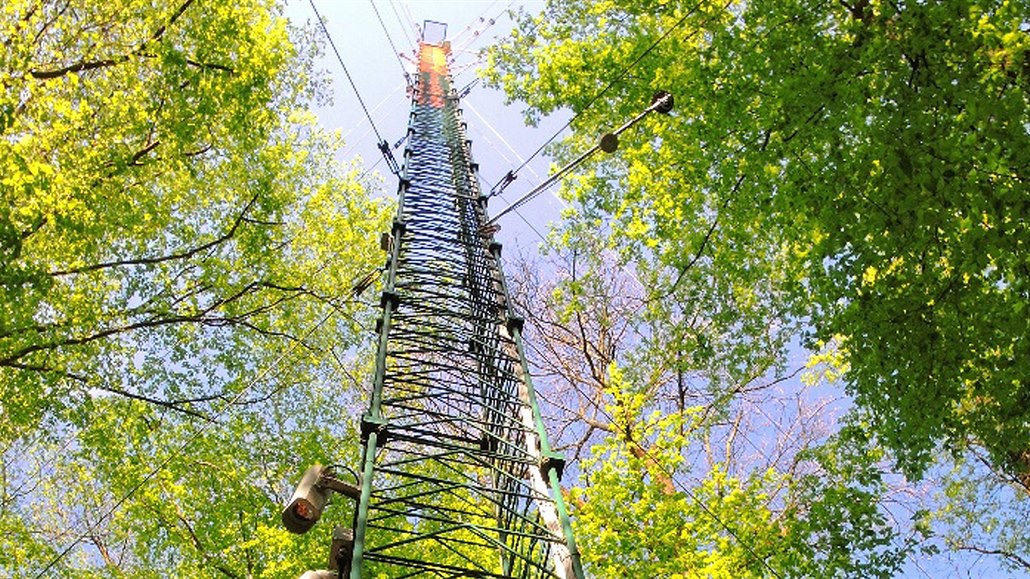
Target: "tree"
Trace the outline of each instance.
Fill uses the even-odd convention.
[[[870,427],[911,477],[924,473],[940,443],[959,454],[971,442],[986,449],[993,465],[1013,473],[1027,473],[1030,322],[1025,310],[1030,296],[1026,177],[1030,163],[1030,56],[1026,1],[968,1],[937,3],[764,0],[744,3],[552,1],[540,16],[522,15],[519,31],[491,52],[488,79],[528,105],[529,120],[565,106],[573,110],[575,132],[556,149],[564,159],[583,150],[599,135],[638,111],[656,88],[675,92],[677,113],[650,120],[612,156],[595,161],[566,191],[578,204],[574,222],[609,230],[608,244],[626,259],[648,260],[665,271],[653,281],[672,297],[712,285],[758,301],[783,324],[805,323],[810,347],[835,343],[847,361],[846,389],[870,415]]]
[[[589,484],[571,492],[579,501],[575,519],[585,559],[597,576],[714,577],[894,577],[919,539],[915,533],[902,538],[881,504],[887,486],[877,464],[877,451],[854,444],[854,439],[836,438],[823,447],[807,449],[799,458],[795,472],[778,472],[774,467],[739,478],[725,472],[731,465],[716,463],[688,489],[670,494],[654,479],[639,475],[652,468],[633,454],[625,441],[613,435],[585,462]],[[657,452],[651,456],[670,473],[682,478],[690,468],[677,453]],[[676,443],[663,428],[675,424],[675,418],[649,421],[658,431],[657,444],[668,448]]]
[[[131,571],[162,576],[273,576],[304,563],[302,555],[283,563],[282,553],[301,546],[277,529],[277,505],[307,461],[329,462],[353,434],[340,423],[370,323],[371,309],[357,297],[374,280],[383,256],[375,246],[391,207],[369,195],[373,182],[334,159],[341,141],[316,129],[306,104],[320,95],[312,60],[319,48],[307,31],[290,28],[273,0],[246,0],[229,4],[183,1],[169,5],[117,0],[77,2],[8,2],[0,10],[0,191],[0,467],[0,574],[33,577],[51,563],[57,571],[106,574]]]
[[[1030,515],[1030,503],[1023,482],[1013,480],[1012,476],[993,467],[982,451],[974,448],[969,451],[947,471],[939,475],[941,483],[936,494],[928,503],[932,510],[933,522],[945,547],[954,551],[997,558],[1001,565],[1015,575],[1030,573],[1030,541],[1023,530]]]
[[[819,381],[815,371],[799,382],[800,369],[785,372],[780,368],[776,333],[766,329],[766,341],[752,340],[745,356],[738,355],[739,337],[724,320],[707,318],[703,303],[656,299],[649,285],[636,280],[637,267],[619,265],[601,248],[601,240],[588,229],[565,235],[566,249],[550,249],[549,261],[516,259],[516,297],[520,310],[526,312],[528,355],[559,446],[575,458],[568,470],[578,476],[569,492],[579,546],[589,572],[599,577],[892,577],[923,535],[910,525],[892,520],[885,504],[891,488],[881,470],[883,453],[852,429],[830,437],[831,425],[819,410],[828,403],[808,388]],[[705,354],[683,348],[683,344],[710,343]]]

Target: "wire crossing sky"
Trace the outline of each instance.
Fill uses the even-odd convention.
[[[327,2],[313,2],[354,82],[353,88],[331,49],[323,58],[323,68],[332,81],[333,104],[317,111],[325,129],[342,131],[346,145],[343,153],[347,159],[357,156],[385,177],[384,191],[392,195],[394,184],[377,145],[377,131],[399,157],[403,144],[396,146],[405,136],[409,104],[408,79],[415,69],[417,41],[426,20],[446,24],[453,54],[452,71],[455,87],[459,90],[476,82],[476,69],[481,63],[479,51],[507,34],[513,25],[507,10],[539,11],[544,2],[476,1],[465,0],[404,2],[398,0]],[[502,195],[492,201],[489,212],[497,212],[545,178],[551,162],[544,156],[529,158],[547,139],[562,129],[567,113],[543,120],[537,128],[525,127],[519,104],[505,105],[503,94],[476,83],[461,100],[485,191],[509,172],[523,165],[517,181]],[[550,222],[557,220],[564,205],[555,195],[556,187],[550,195],[543,195],[504,220],[498,239],[510,247],[532,247],[541,242]],[[315,21],[315,14],[308,0],[291,0],[286,15],[299,23]],[[355,89],[376,126],[370,124]]]

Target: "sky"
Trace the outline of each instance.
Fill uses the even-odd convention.
[[[506,10],[523,8],[534,13],[543,8],[544,1],[474,0],[374,0],[319,0],[288,0],[286,16],[297,22],[315,22],[313,4],[325,19],[328,30],[382,138],[394,145],[405,135],[411,101],[406,93],[404,72],[412,72],[421,27],[426,20],[445,23],[454,52],[452,71],[457,89],[473,83],[480,60],[479,51],[507,34],[513,25]],[[558,131],[569,117],[567,113],[543,120],[537,128],[525,127],[520,103],[506,105],[502,94],[478,84],[461,101],[475,160],[479,165],[484,193]],[[321,65],[332,80],[333,105],[316,110],[324,129],[341,131],[346,142],[343,159],[357,157],[383,176],[383,191],[391,195],[396,191],[397,179],[389,173],[376,146],[377,140],[356,95],[329,45]],[[506,254],[514,248],[533,251],[547,232],[549,223],[558,220],[563,204],[555,194],[556,186],[500,220],[502,228],[496,237],[506,246]],[[898,577],[1017,577],[999,566],[997,559],[962,554],[946,553],[934,557],[918,556],[907,563]],[[487,214],[494,215],[545,178],[552,162],[541,155],[520,172],[518,180],[508,187],[505,196],[492,201]],[[403,145],[394,152],[400,162]]]
[[[426,21],[445,23],[452,44],[454,85],[460,90],[477,80],[476,70],[481,62],[479,51],[507,34],[513,26],[508,9],[537,12],[545,5],[543,1],[513,2],[509,0],[376,0],[374,4],[369,0],[314,0],[314,6],[326,21],[326,27],[380,135],[393,146],[405,136],[410,104],[403,72],[413,73],[420,30]],[[513,170],[561,128],[569,116],[560,113],[532,128],[523,124],[523,107],[518,102],[507,106],[501,93],[477,83],[461,101],[474,159],[480,166],[481,188],[487,193],[509,170]],[[332,79],[333,105],[317,110],[323,128],[342,131],[346,145],[344,159],[358,157],[384,177],[384,191],[394,194],[398,180],[389,173],[376,146],[377,138],[350,83],[329,45],[322,66]],[[564,204],[556,197],[557,185],[515,212],[501,218],[497,239],[510,249],[515,247],[533,250],[546,234],[549,222],[556,221]],[[488,213],[493,216],[545,178],[551,161],[541,154],[519,173],[518,179],[499,197],[491,200]],[[316,22],[311,0],[288,0],[286,15],[296,22]],[[400,163],[404,145],[393,152]]]

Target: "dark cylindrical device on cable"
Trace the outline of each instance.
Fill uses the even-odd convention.
[[[316,464],[308,469],[301,479],[289,503],[282,513],[282,521],[288,531],[299,534],[307,532],[319,519],[327,501],[327,491],[318,484],[325,468]]]

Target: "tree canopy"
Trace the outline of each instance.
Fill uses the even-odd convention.
[[[940,444],[959,453],[970,444],[986,447],[993,463],[1013,472],[1027,472],[1030,343],[1027,178],[1030,161],[1030,57],[1026,2],[1003,0],[944,2],[761,0],[746,3],[577,1],[554,0],[540,15],[523,15],[519,30],[492,51],[488,80],[527,105],[530,120],[564,106],[572,109],[574,132],[554,149],[564,157],[573,155],[641,109],[656,89],[673,91],[677,110],[668,118],[654,118],[612,156],[595,161],[567,193],[578,202],[573,222],[608,231],[607,244],[625,258],[651,262],[657,292],[678,300],[694,300],[696,292],[721,292],[726,297],[711,307],[747,323],[750,313],[774,316],[781,324],[805,326],[810,348],[839,350],[848,391],[871,418],[870,426],[909,475],[922,475]]]
[[[825,409],[833,403],[818,392],[822,381],[815,369],[785,368],[777,361],[775,340],[750,343],[746,358],[736,355],[729,339],[718,332],[722,321],[707,317],[702,307],[648,303],[649,289],[603,250],[596,234],[577,232],[587,238],[564,238],[570,247],[550,250],[549,260],[515,261],[521,309],[527,313],[527,347],[556,437],[554,444],[574,459],[579,480],[570,491],[578,542],[591,576],[720,577],[889,577],[895,575],[923,538],[922,521],[898,523],[886,506],[893,489],[880,467],[884,453],[853,427],[839,433]],[[707,353],[692,352],[689,345],[711,340]]]
[[[319,130],[307,109],[320,85],[313,60],[318,48],[310,33],[290,26],[272,1],[148,3],[119,1],[7,2],[0,10],[0,191],[0,450],[0,574],[16,577],[95,570],[98,575],[137,572],[147,576],[208,576],[210,568],[230,577],[299,573],[312,557],[297,554],[298,541],[284,537],[276,516],[288,483],[307,461],[326,460],[347,441],[347,429],[336,419],[356,381],[349,375],[370,319],[356,295],[373,280],[382,259],[376,241],[391,207],[369,195],[370,180],[335,159],[340,140]]]
[[[557,412],[580,422],[580,429],[557,420],[566,443],[581,451],[586,464],[577,520],[590,537],[590,565],[610,572],[620,564],[661,573],[711,573],[775,573],[737,566],[765,559],[781,575],[891,575],[913,543],[1004,557],[1010,567],[1027,570],[1025,546],[1006,532],[1024,519],[1028,470],[1027,351],[1030,346],[1027,170],[1030,166],[1030,57],[1026,2],[967,1],[938,3],[765,0],[746,2],[551,0],[540,14],[522,13],[517,31],[489,51],[488,82],[505,90],[510,102],[523,102],[528,123],[564,108],[572,113],[571,132],[550,147],[559,162],[573,159],[644,108],[658,89],[673,92],[677,104],[670,116],[653,115],[622,137],[616,153],[591,158],[563,188],[572,203],[552,238],[565,261],[542,318],[538,370],[547,381],[558,375]],[[807,349],[811,380],[839,380],[856,405],[839,434],[809,433],[795,439],[785,461],[744,461],[749,421],[776,399],[765,386],[793,375],[785,362],[801,345]],[[739,503],[745,536],[733,541],[725,528],[703,531],[732,489],[746,502],[757,496],[806,497],[800,502]],[[927,475],[945,484],[933,500],[916,499],[900,510],[889,496],[923,493],[884,473],[889,458],[913,481]],[[671,502],[680,524],[663,528],[644,506]],[[854,535],[832,538],[819,530],[819,521],[855,521]],[[687,438],[671,444],[657,417],[694,426]],[[760,540],[777,532],[779,559],[759,556]],[[723,447],[731,461],[698,460],[698,448]],[[670,528],[711,539],[673,553],[685,541]],[[893,534],[896,542],[876,548],[860,538]],[[691,492],[715,510],[692,515]],[[770,519],[782,526],[749,535]],[[954,470],[941,465],[942,453],[956,462]],[[943,544],[918,538],[938,532]]]
[[[488,50],[487,80],[524,104],[528,121],[569,107],[574,131],[551,149],[559,161],[573,158],[643,108],[657,89],[676,95],[672,115],[652,115],[623,137],[615,154],[592,158],[564,189],[573,204],[553,234],[550,265],[533,260],[515,271],[531,360],[558,447],[572,457],[566,479],[582,556],[593,577],[886,577],[895,574],[935,526],[948,548],[1004,556],[1013,568],[1029,568],[1030,546],[1022,536],[1030,477],[1030,273],[1027,176],[1030,172],[1030,6],[1026,0],[961,0],[950,2],[759,0],[744,3],[667,0],[550,0],[541,15],[523,14],[510,39]],[[320,131],[308,106],[321,97],[316,35],[287,23],[276,0],[142,2],[136,0],[14,1],[0,7],[0,555],[0,576],[283,577],[324,566],[324,534],[288,535],[277,520],[281,503],[304,466],[358,455],[353,427],[363,383],[371,374],[367,340],[375,309],[362,297],[382,269],[378,240],[392,211],[358,163],[339,163],[340,137]],[[933,514],[903,503],[904,483],[883,469],[893,459],[909,477],[942,476]],[[839,421],[821,412],[833,403],[808,388],[840,380],[857,410]],[[941,475],[941,447],[955,458],[953,470]],[[805,346],[808,369],[788,355]]]

